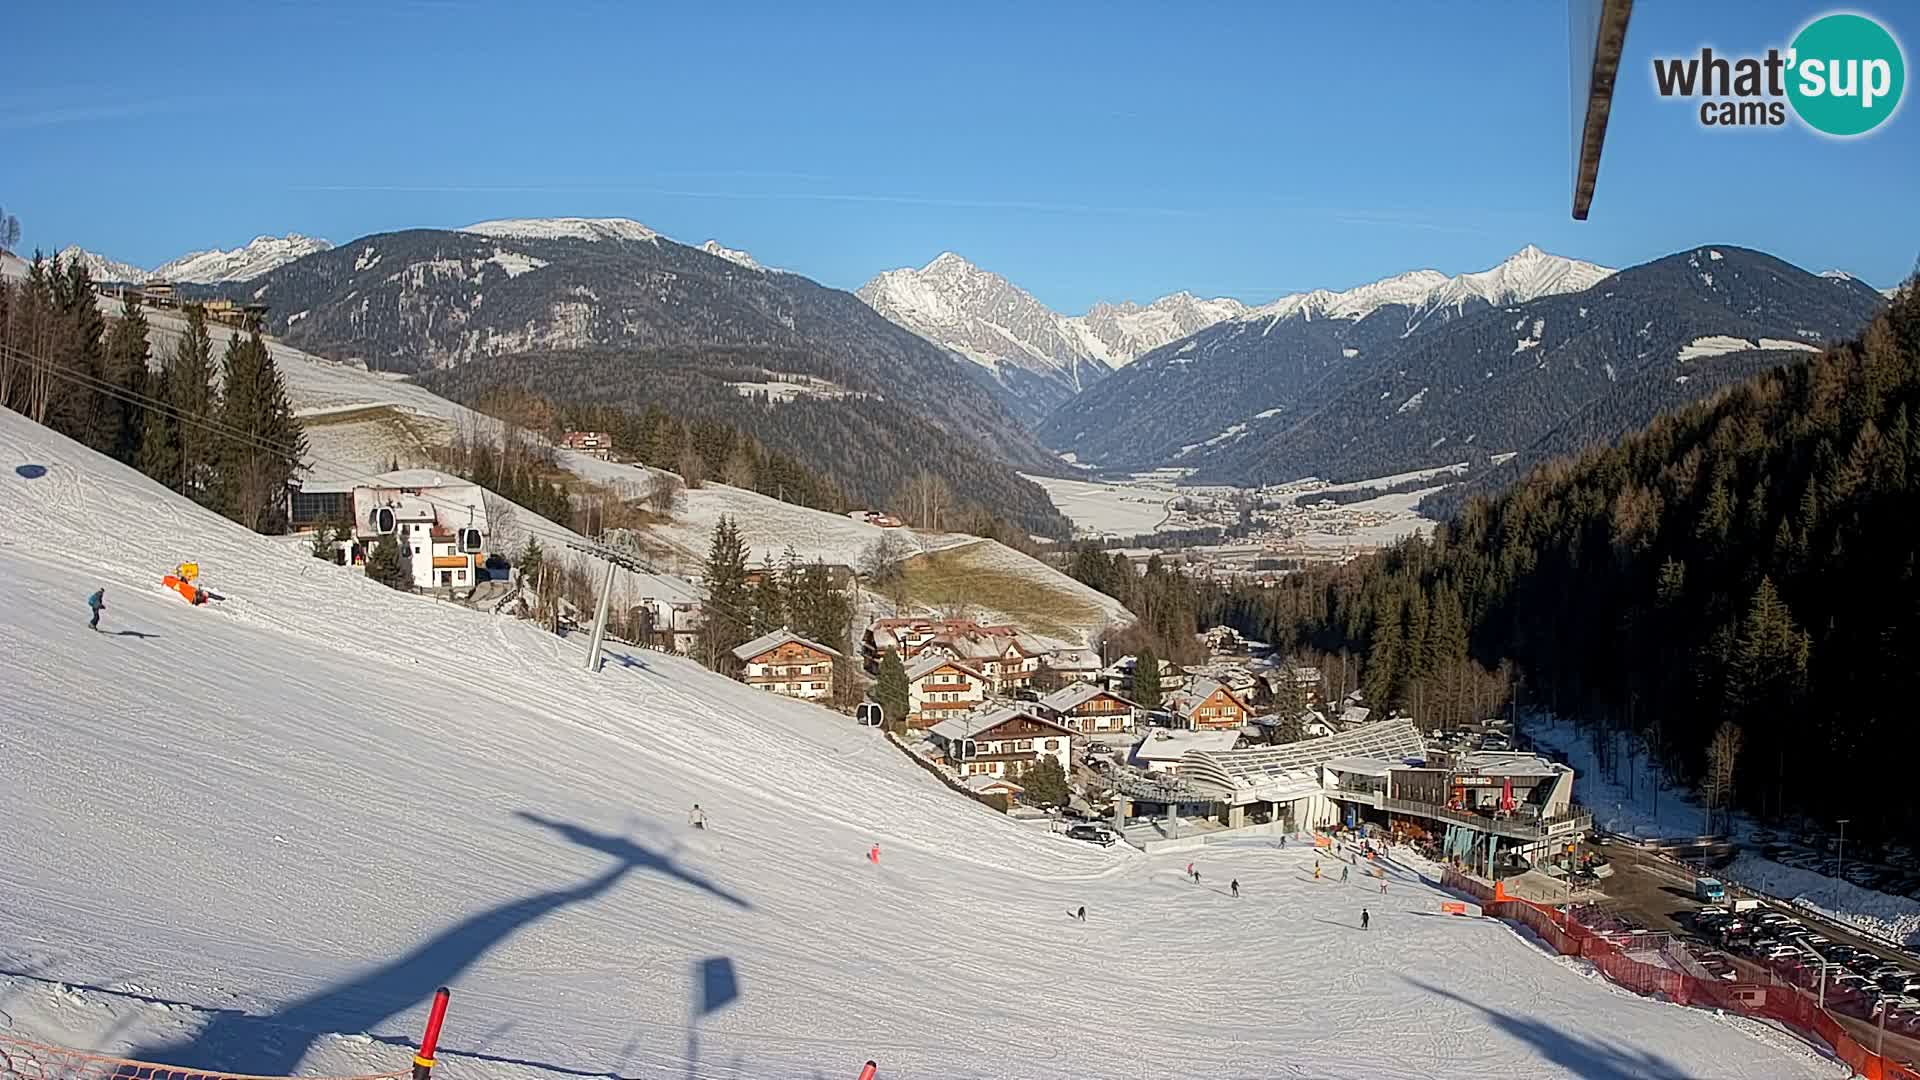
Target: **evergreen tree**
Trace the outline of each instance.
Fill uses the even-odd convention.
[[[1029,767],[1021,773],[1017,781],[1023,789],[1022,799],[1035,806],[1053,806],[1064,805],[1070,797],[1070,789],[1067,777],[1057,759],[1049,754],[1040,757]]]
[[[723,515],[715,526],[704,568],[705,586],[708,594],[700,633],[702,654],[708,666],[716,670],[730,670],[734,660],[730,652],[750,639],[752,597],[747,584],[747,550],[733,517]]]
[[[142,473],[170,489],[178,491],[183,488],[179,423],[168,410],[152,409],[144,413],[141,424],[137,466]],[[172,361],[169,356],[160,372],[150,379],[150,396],[162,402],[170,402],[172,398]]]
[[[101,377],[122,391],[120,396],[105,401],[101,418],[102,441],[109,444],[109,452],[120,461],[137,466],[140,462],[146,421],[149,414],[138,402],[151,391],[149,325],[136,294],[129,294],[124,301],[121,316],[112,323],[105,345],[105,368]]]
[[[786,606],[782,596],[778,571],[769,555],[764,559],[758,580],[753,589],[751,633],[756,637],[770,632],[788,624]]]
[[[366,558],[365,570],[368,577],[396,590],[409,591],[413,586],[413,577],[409,564],[409,557],[405,548],[394,534],[388,534],[380,538]]]
[[[886,722],[897,727],[904,725],[909,709],[909,686],[905,668],[896,650],[888,649],[880,663],[874,699],[881,706]]]
[[[1162,697],[1159,659],[1151,647],[1146,647],[1137,652],[1132,687],[1132,700],[1143,708],[1151,710],[1161,708]]]
[[[331,561],[334,557],[334,533],[332,527],[322,522],[314,530],[310,543],[310,550],[314,558]]]
[[[537,582],[544,564],[544,552],[537,538],[530,535],[518,561],[521,583],[530,588]]]
[[[212,426],[217,417],[217,399],[212,386],[213,371],[210,340],[203,306],[194,303],[186,308],[187,327],[168,357],[164,375],[165,399],[174,415],[171,423],[176,490],[206,505],[216,499],[216,445]]]
[[[215,446],[222,513],[251,529],[267,533],[283,533],[287,524],[289,488],[307,448],[302,429],[293,412],[276,365],[256,325],[245,338],[231,335],[224,359],[224,392],[218,408],[222,432]]]

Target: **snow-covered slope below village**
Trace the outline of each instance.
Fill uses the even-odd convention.
[[[0,411],[0,574],[9,584],[0,637],[0,934],[8,1003],[0,1027],[143,1058],[257,1074],[406,1068],[407,1050],[373,1041],[413,1036],[434,986],[453,987],[440,1068],[468,1080],[550,1076],[848,1077],[870,1056],[892,1077],[1424,1076],[1443,1071],[1538,1077],[1668,1075],[1764,1078],[1836,1076],[1833,1066],[1767,1030],[1624,994],[1557,962],[1495,921],[1433,917],[1440,896],[1397,871],[1386,895],[1311,879],[1309,850],[1219,845],[1204,854],[1207,888],[1182,880],[1187,855],[1151,857],[1079,844],[1015,822],[945,790],[874,734],[819,708],[769,696],[667,656],[616,650],[602,673],[583,672],[579,642],[382,587],[228,523],[66,439]],[[158,575],[177,557],[196,557],[225,602],[195,609],[159,587]],[[106,586],[103,634],[85,630],[84,594]],[[683,827],[694,801],[711,813],[709,833]],[[1211,883],[1239,878],[1239,901]]]

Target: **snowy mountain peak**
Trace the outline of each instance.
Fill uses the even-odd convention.
[[[119,262],[81,248],[76,245],[61,250],[55,257],[64,263],[78,261],[85,265],[94,282],[121,282],[138,284],[147,281],[150,276],[148,272],[130,264]]]
[[[326,240],[291,233],[283,237],[259,235],[242,247],[224,251],[218,249],[194,252],[156,268],[150,277],[165,280],[200,284],[250,280],[305,256],[331,249],[331,244]]]
[[[613,240],[657,243],[660,234],[639,222],[623,218],[597,218],[557,217],[489,220],[469,225],[459,231],[503,238],[532,239],[576,239],[592,241]]]
[[[1584,290],[1614,272],[1609,268],[1548,253],[1530,243],[1491,269],[1450,277],[1432,268],[1411,271],[1335,293],[1324,289],[1288,295],[1245,312],[1242,319],[1331,318],[1358,320],[1385,306],[1403,306],[1417,313],[1409,326],[1417,324],[1419,314],[1443,308],[1459,308],[1474,300],[1497,306],[1522,302],[1543,296]]]
[[[762,271],[766,269],[744,250],[728,248],[720,244],[717,240],[709,239],[700,245],[700,250],[748,269]]]

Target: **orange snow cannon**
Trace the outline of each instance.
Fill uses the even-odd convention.
[[[197,605],[202,602],[200,590],[188,580],[183,579],[175,574],[167,574],[162,579],[163,585],[178,592],[189,604]]]

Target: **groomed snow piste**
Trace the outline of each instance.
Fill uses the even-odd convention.
[[[253,1073],[405,1068],[408,1051],[376,1040],[413,1037],[436,985],[455,990],[437,1074],[451,1080],[527,1077],[850,1077],[872,1056],[886,1077],[1007,1077],[1838,1076],[1836,1068],[1778,1032],[1628,995],[1551,957],[1498,922],[1436,915],[1438,894],[1397,872],[1388,890],[1311,880],[1309,852],[1256,845],[1206,848],[1201,886],[1182,878],[1186,855],[1152,857],[1096,848],[1036,831],[950,793],[874,735],[835,715],[717,678],[680,659],[616,649],[602,674],[585,674],[579,641],[390,590],[219,519],[66,439],[0,410],[0,793],[0,1027],[114,1052]],[[192,609],[158,584],[178,558],[196,558],[224,604]],[[101,634],[87,631],[85,596],[104,584],[107,608]],[[696,800],[711,813],[711,832],[689,832],[685,814]]]

